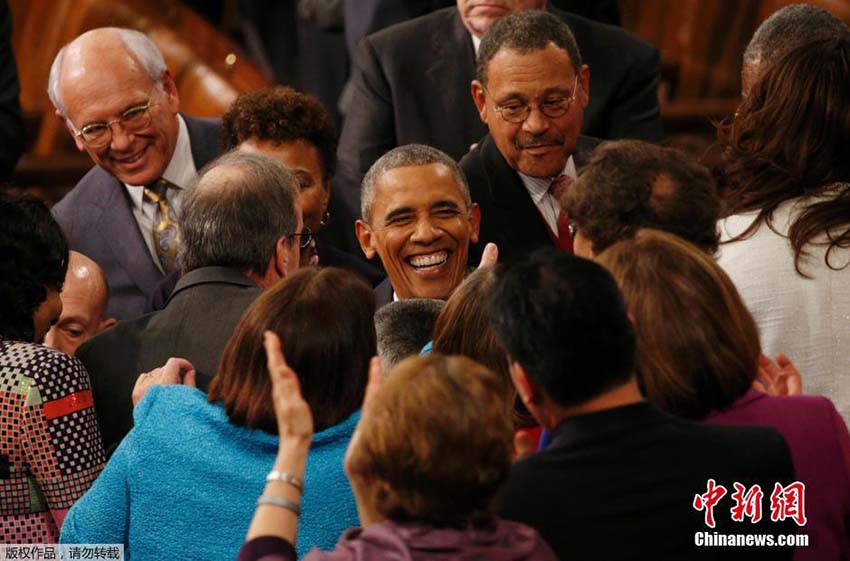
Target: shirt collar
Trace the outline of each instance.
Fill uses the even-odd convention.
[[[474,49],[474,53],[475,53],[477,59],[479,49],[481,41],[481,38],[477,37],[474,35],[470,33]]]
[[[190,140],[186,124],[182,116],[178,114],[178,134],[174,152],[169,163],[161,177],[182,188],[186,187],[198,173],[192,156]],[[133,203],[138,208],[142,208],[144,186],[125,185]]]
[[[539,204],[548,192],[553,178],[537,178],[526,175],[518,171],[518,173],[523,183],[535,204]],[[576,180],[577,174],[574,160],[572,156],[569,156],[562,173],[571,179]]]

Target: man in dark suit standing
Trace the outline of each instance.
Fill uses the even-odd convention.
[[[775,483],[792,484],[794,472],[787,444],[775,429],[764,427],[734,427],[702,424],[669,416],[642,399],[635,373],[635,334],[614,278],[598,264],[545,247],[502,272],[493,294],[494,326],[510,358],[509,373],[520,397],[530,412],[554,437],[547,448],[516,463],[499,496],[498,512],[502,518],[523,522],[538,530],[559,559],[651,560],[760,559],[791,559],[791,547],[734,548],[700,547],[719,542],[717,534],[794,534],[793,523],[771,523],[770,496]],[[757,483],[763,493],[764,513],[760,523],[733,521],[730,513],[736,481],[750,490]],[[707,507],[702,497],[719,498],[708,492],[709,478],[729,491],[715,507]],[[714,520],[706,526],[706,510],[712,510]]]
[[[220,128],[218,121],[195,119],[179,115],[179,97],[176,86],[159,50],[147,36],[137,31],[114,28],[99,28],[83,34],[59,51],[51,68],[48,91],[58,116],[66,126],[80,151],[87,151],[96,165],[53,210],[72,248],[92,258],[106,273],[111,294],[107,315],[120,319],[132,318],[141,314],[155,285],[176,267],[175,257],[179,244],[175,222],[180,213],[184,189],[196,176],[197,170],[219,154]]]
[[[110,453],[132,426],[132,390],[139,375],[165,363],[169,357],[182,357],[195,367],[198,388],[205,390],[217,369],[221,354],[243,312],[261,291],[299,268],[300,247],[310,243],[311,235],[303,227],[297,180],[282,164],[260,156],[235,152],[223,156],[202,171],[199,179],[187,186],[180,223],[182,237],[180,259],[184,272],[162,311],[119,323],[80,347],[77,354],[90,374],[97,414],[106,449]]]
[[[339,150],[341,163],[362,175],[378,157],[395,146],[416,143],[434,146],[458,160],[487,133],[469,99],[470,84],[475,76],[475,62],[481,37],[493,22],[511,12],[543,8],[544,0],[458,0],[457,5],[391,27],[363,39],[353,59],[351,108],[342,131]],[[554,9],[554,13],[569,25],[593,74],[593,99],[585,109],[583,134],[608,139],[628,137],[656,141],[661,139],[661,124],[657,91],[659,76],[659,53],[651,45],[620,29]]]
[[[388,278],[375,288],[376,309],[392,301],[411,298],[425,298],[445,300],[463,279],[466,272],[469,245],[477,240],[480,218],[478,206],[472,203],[466,182],[456,162],[443,152],[431,147],[413,144],[395,148],[383,156],[373,165],[364,178],[360,220],[356,224],[356,233],[364,254],[370,259],[379,256]]]
[[[481,119],[491,132],[460,161],[468,180],[473,200],[481,207],[482,219],[479,247],[472,250],[473,257],[484,243],[495,242],[499,248],[501,262],[511,263],[538,247],[552,245],[572,252],[572,238],[567,217],[561,208],[560,198],[598,140],[581,136],[584,109],[590,101],[590,72],[569,29],[560,19],[549,13],[534,10],[513,13],[495,22],[483,37],[479,50],[477,77],[472,86],[473,98]]]

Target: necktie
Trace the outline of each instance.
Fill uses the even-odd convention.
[[[180,188],[165,179],[160,179],[144,189],[144,196],[156,205],[156,210],[153,222],[152,234],[156,253],[163,270],[166,276],[177,268],[177,250],[179,246],[180,240],[177,224],[171,216],[167,196],[168,188]]]
[[[573,253],[573,241],[569,231],[570,220],[561,205],[561,200],[567,189],[573,181],[563,173],[552,180],[548,193],[557,200],[560,209],[557,221],[557,230],[558,240],[556,245],[560,250]]]

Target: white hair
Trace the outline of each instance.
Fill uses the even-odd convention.
[[[163,55],[153,41],[145,34],[139,31],[125,28],[101,28],[93,31],[114,31],[130,53],[144,68],[151,81],[162,90],[162,78],[167,69]],[[67,49],[83,36],[83,34],[61,48],[55,57],[50,69],[47,92],[50,99],[54,106],[65,117],[66,113],[59,91],[59,77],[62,70],[62,66]]]

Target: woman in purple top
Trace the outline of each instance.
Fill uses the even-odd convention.
[[[850,434],[830,399],[818,396],[770,396],[752,389],[758,373],[761,354],[757,327],[730,279],[711,258],[687,242],[673,235],[652,230],[641,230],[633,238],[617,242],[596,259],[611,272],[619,284],[636,325],[638,338],[638,379],[647,398],[662,409],[675,415],[717,424],[769,425],[779,430],[788,443],[798,479],[805,484],[805,507],[808,523],[798,531],[809,535],[809,547],[795,550],[796,561],[850,559]],[[764,512],[769,515],[771,490],[764,490]]]
[[[499,487],[510,471],[512,427],[503,379],[467,357],[432,355],[408,358],[395,367],[386,380],[382,380],[380,361],[373,358],[360,422],[347,452],[345,467],[353,488],[363,528],[348,529],[332,552],[311,551],[305,559],[333,561],[390,559],[417,561],[434,560],[487,559],[493,561],[556,561],[555,555],[535,530],[519,523],[500,520],[492,514],[491,504]],[[267,332],[265,341],[280,436],[280,454],[268,479],[238,559],[242,561],[293,561],[301,489],[311,481],[301,481],[312,432],[312,414],[299,393],[297,378],[285,362],[276,335]]]

